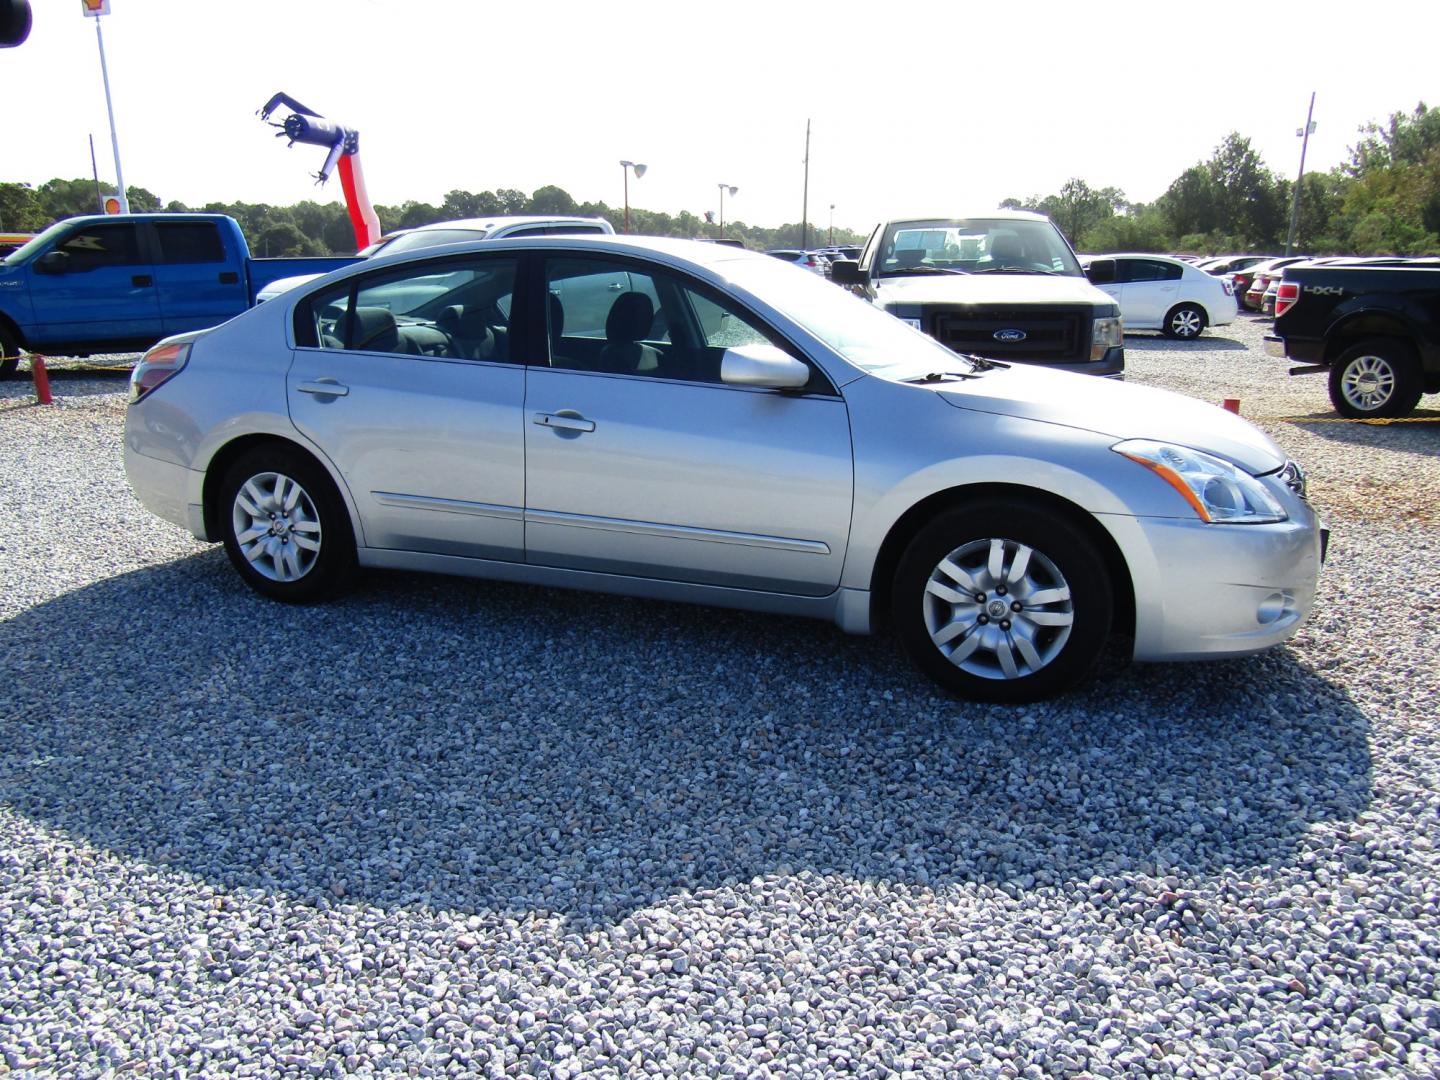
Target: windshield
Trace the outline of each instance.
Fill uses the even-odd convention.
[[[930,337],[862,299],[801,268],[767,258],[755,258],[723,263],[715,267],[732,281],[784,313],[860,369],[884,378],[898,380],[939,371],[968,370],[960,358]]]
[[[944,270],[971,273],[1001,272],[1014,273],[1038,273],[1080,277],[1084,275],[1068,244],[1050,220],[997,218],[949,218],[891,222],[887,225],[872,260],[877,276],[902,276]]]
[[[17,264],[29,258],[48,244],[70,223],[66,221],[62,221],[51,226],[36,236],[4,258],[0,260],[0,264]]]

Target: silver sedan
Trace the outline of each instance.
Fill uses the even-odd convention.
[[[150,511],[224,547],[244,581],[280,601],[315,601],[336,591],[356,565],[431,571],[819,617],[859,634],[888,617],[917,666],[946,687],[979,700],[1024,701],[1056,693],[1088,674],[1111,634],[1127,638],[1141,661],[1233,656],[1268,648],[1292,636],[1310,611],[1320,565],[1322,533],[1298,468],[1258,429],[1217,407],[1159,390],[962,356],[817,277],[756,253],[685,241],[558,237],[459,245],[367,261],[329,275],[208,331],[171,338],[152,349],[133,371],[124,453],[131,486]]]

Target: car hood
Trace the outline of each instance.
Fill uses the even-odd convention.
[[[1114,299],[1095,288],[1086,278],[1037,274],[994,273],[961,275],[955,274],[879,278],[876,284],[876,303],[882,306],[894,304],[1044,304],[1063,303],[1114,306]]]
[[[959,383],[932,383],[943,399],[957,408],[1017,417],[1088,430],[1120,440],[1145,439],[1174,443],[1220,456],[1259,476],[1283,467],[1287,456],[1269,436],[1241,417],[1209,403],[1169,391],[1092,376],[1046,370],[1018,364],[981,373],[979,377]]]

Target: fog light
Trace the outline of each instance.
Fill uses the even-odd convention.
[[[1269,595],[1259,606],[1257,610],[1257,622],[1263,626],[1272,624],[1289,614],[1294,613],[1294,596],[1284,592],[1277,592]]]

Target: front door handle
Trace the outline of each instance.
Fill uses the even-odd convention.
[[[538,425],[553,428],[558,430],[578,433],[595,431],[596,427],[594,422],[572,412],[567,411],[560,413],[535,413],[531,421]]]
[[[343,397],[349,394],[349,387],[339,383],[335,380],[330,378],[320,378],[313,382],[306,382],[298,384],[295,389],[299,392],[321,396]]]
[[[147,287],[153,285],[153,278],[149,275],[132,275],[132,285],[139,287]]]

